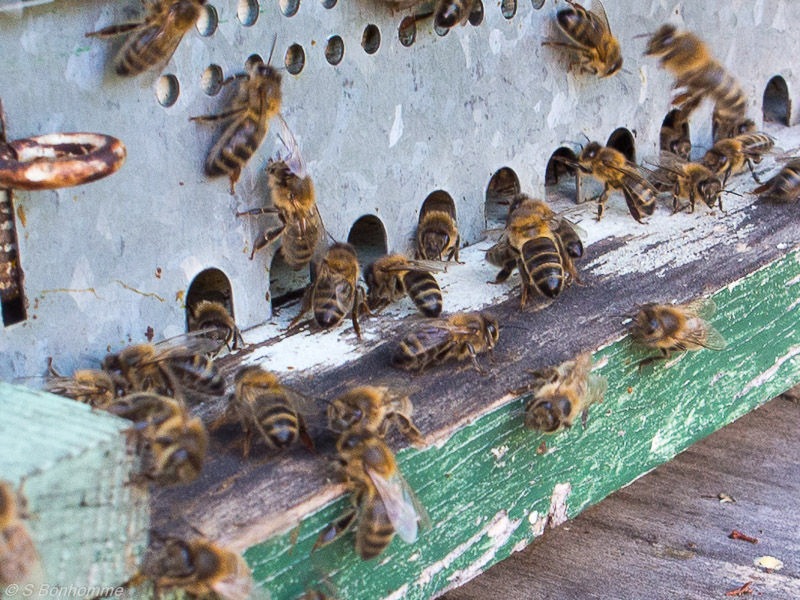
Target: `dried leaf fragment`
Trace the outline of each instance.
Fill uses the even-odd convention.
[[[740,587],[730,591],[725,594],[727,596],[739,596],[751,594],[754,592],[751,588],[753,581],[749,581]]]
[[[756,538],[747,535],[737,530],[733,530],[729,535],[729,539],[742,540],[754,544],[758,544],[759,540]]]

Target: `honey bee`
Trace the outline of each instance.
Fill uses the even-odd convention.
[[[392,422],[413,443],[421,443],[421,434],[411,420],[413,405],[407,396],[390,391],[388,387],[363,386],[353,388],[337,398],[328,405],[327,416],[329,429],[339,434],[355,427],[368,429],[381,437],[385,436]]]
[[[775,139],[764,133],[747,133],[718,141],[706,153],[701,162],[718,176],[723,176],[723,186],[727,181],[729,177],[743,171],[746,164],[753,178],[757,183],[761,183],[754,171],[753,163],[759,164],[764,156],[773,150]]]
[[[86,33],[86,37],[109,37],[124,34],[130,34],[117,55],[115,69],[117,74],[123,76],[134,76],[168,62],[184,36],[195,24],[200,17],[207,0],[153,0],[148,6],[144,21],[111,26],[95,32]]]
[[[371,313],[363,297],[363,291],[358,283],[359,267],[356,251],[351,244],[337,243],[330,247],[325,255],[317,264],[315,280],[306,290],[301,311],[289,325],[290,329],[295,326],[306,313],[313,308],[315,322],[323,329],[329,329],[339,324],[349,311],[357,337],[361,340],[361,333],[358,321],[359,313],[364,308],[369,315]]]
[[[668,115],[663,122],[660,134],[660,147],[661,151],[671,153],[689,162],[692,148],[689,132],[689,127],[688,118],[684,115],[683,111],[673,110]]]
[[[147,392],[131,394],[118,399],[108,407],[108,411],[120,417],[133,421],[134,425],[131,431],[136,437],[138,451],[144,458],[144,468],[133,480],[164,486],[187,484],[198,478],[205,460],[207,445],[207,435],[201,419],[190,417],[182,401]]]
[[[95,369],[87,369],[75,371],[71,377],[62,376],[54,369],[51,358],[49,364],[49,377],[45,384],[45,390],[51,393],[63,396],[89,405],[93,408],[104,409],[117,399],[126,394],[128,390],[128,383],[118,374]]]
[[[265,232],[254,246],[250,258],[252,260],[256,252],[278,239],[281,238],[281,252],[286,263],[294,270],[299,270],[310,263],[323,229],[316,203],[314,187],[299,151],[299,145],[283,119],[279,117],[282,133],[281,138],[289,154],[282,160],[270,161],[267,167],[268,181],[271,192],[271,207],[238,212],[236,216],[277,213],[282,225],[275,229]]]
[[[559,366],[532,372],[535,378],[532,383],[513,391],[515,395],[532,394],[525,404],[525,424],[527,428],[538,430],[545,433],[554,433],[563,428],[570,428],[576,418],[580,415],[584,426],[590,405],[602,401],[607,388],[606,378],[591,374],[592,362],[590,353],[584,353],[571,360],[566,361]]]
[[[337,445],[342,474],[354,489],[353,501],[357,509],[322,530],[313,549],[329,544],[348,530],[358,518],[359,525],[356,534],[356,551],[363,560],[370,560],[380,555],[389,544],[396,533],[407,543],[415,542],[418,535],[418,522],[424,527],[430,527],[427,514],[398,469],[394,456],[384,442],[372,432],[363,428],[348,429],[339,439]]]
[[[314,411],[313,401],[280,384],[275,376],[257,366],[251,366],[240,369],[236,374],[234,380],[234,393],[229,402],[227,409],[211,426],[211,430],[237,419],[244,432],[243,457],[248,458],[251,446],[252,436],[255,431],[269,448],[281,450],[290,446],[299,439],[311,450],[314,451],[314,445],[308,433],[303,417],[303,413],[309,414]]]
[[[573,42],[544,41],[541,45],[562,46],[578,54],[578,61],[571,63],[570,67],[578,65],[581,73],[591,73],[603,78],[616,74],[622,67],[623,61],[619,42],[611,32],[606,12],[600,0],[592,0],[592,9],[588,10],[572,0],[566,0],[570,7],[557,12],[557,22],[562,31]]]
[[[434,10],[434,26],[441,29],[449,29],[459,24],[464,25],[469,18],[475,4],[475,0],[438,0]]]
[[[753,190],[752,194],[757,194],[763,199],[768,199],[779,202],[792,202],[800,199],[800,158],[795,158],[786,163],[779,173],[760,186]]]
[[[0,587],[27,581],[40,569],[39,557],[30,534],[23,521],[24,516],[21,509],[21,505],[24,501],[21,495],[8,483],[0,480]]]
[[[584,173],[590,174],[604,184],[604,190],[596,199],[598,203],[598,220],[602,219],[606,203],[612,190],[622,190],[630,213],[637,222],[642,223],[642,218],[653,214],[658,193],[642,174],[636,165],[632,163],[619,151],[610,147],[604,147],[596,142],[591,142],[582,150],[577,162],[561,157],[555,157],[567,164],[577,168]]]
[[[249,567],[241,556],[204,539],[186,540],[173,537],[161,538],[159,545],[150,547],[139,570],[127,584],[132,588],[150,580],[155,588],[154,596],[158,597],[161,591],[180,589],[193,597],[201,597],[215,595],[224,600],[247,600],[253,590],[253,581]]]
[[[233,351],[240,346],[244,346],[244,342],[240,331],[236,325],[234,319],[222,303],[214,301],[202,300],[190,308],[189,331],[206,331],[203,336],[218,343],[220,348],[224,345]]]
[[[572,248],[570,252],[582,254],[582,243],[570,225],[560,221],[557,215],[542,201],[521,194],[513,201],[504,234],[496,248],[487,253],[487,259],[494,264],[501,262],[502,269],[493,283],[500,283],[506,280],[516,266],[519,270],[522,281],[521,307],[525,306],[529,292],[539,293],[550,298],[558,297],[564,286],[578,278],[570,253],[565,247],[562,239],[556,232],[560,229],[566,232]]]
[[[444,260],[443,256],[447,256],[447,261],[454,260],[459,264],[459,254],[460,238],[453,207],[438,206],[435,208],[422,211],[419,218],[416,241],[416,259],[429,260]]]
[[[364,279],[367,284],[367,304],[372,312],[379,312],[392,303],[407,295],[414,303],[422,314],[427,317],[437,317],[441,314],[443,301],[441,290],[429,267],[409,260],[400,254],[391,254],[383,257],[367,266],[364,272]]]
[[[262,143],[268,131],[270,120],[279,113],[281,106],[281,75],[276,69],[260,60],[252,60],[246,65],[246,73],[226,81],[239,80],[237,95],[230,109],[219,114],[191,117],[190,120],[201,122],[211,122],[219,120],[230,121],[220,137],[210,150],[205,165],[205,173],[211,177],[226,175],[230,178],[230,191],[232,196],[235,192],[235,186],[245,165]]]
[[[629,332],[634,342],[646,347],[661,350],[662,356],[648,358],[639,363],[639,370],[657,360],[670,358],[671,353],[706,348],[713,350],[723,350],[726,345],[724,338],[708,321],[713,315],[716,309],[714,301],[710,299],[700,299],[687,304],[677,305],[666,305],[651,303],[641,306],[635,316]]]
[[[725,191],[719,178],[707,167],[701,163],[687,162],[675,155],[668,153],[663,153],[659,160],[659,170],[653,175],[657,178],[661,178],[663,184],[672,186],[673,208],[673,215],[680,210],[679,199],[688,199],[690,207],[690,213],[694,213],[698,197],[712,210],[717,203],[722,211],[722,193]]]
[[[426,369],[440,364],[450,359],[463,360],[469,357],[475,370],[484,376],[487,372],[481,368],[477,360],[479,354],[488,353],[493,361],[493,350],[499,338],[499,326],[497,320],[487,313],[457,313],[447,318],[425,323],[405,336],[396,347],[391,356],[391,365],[396,368],[420,373]]]
[[[675,88],[687,90],[674,98],[673,105],[679,108],[688,120],[689,115],[701,102],[708,95],[714,102],[715,141],[734,135],[737,128],[747,121],[746,112],[747,98],[740,84],[712,55],[705,43],[697,36],[689,32],[679,32],[675,26],[665,23],[650,38],[645,55],[660,57],[661,66],[671,72],[676,79]]]
[[[155,344],[137,344],[126,347],[117,354],[110,354],[103,360],[103,369],[108,372],[119,372],[128,384],[132,391],[152,392],[166,396],[182,395],[183,390],[218,396],[224,394],[225,382],[207,353],[216,353],[220,346],[218,341],[202,337],[204,332],[198,331],[165,340]]]

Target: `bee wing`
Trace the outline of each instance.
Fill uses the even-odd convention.
[[[728,345],[724,338],[713,326],[706,322],[705,337],[703,341],[698,343],[704,347],[711,350],[722,350]]]
[[[418,530],[418,520],[425,520],[418,515],[414,500],[415,496],[408,485],[398,472],[391,479],[387,479],[368,467],[367,472],[386,508],[387,514],[395,530],[402,539],[408,543],[416,542]]]
[[[408,259],[406,266],[394,268],[386,269],[390,272],[408,271],[427,272],[443,272],[446,270],[434,261]]]
[[[246,600],[249,598],[262,598],[261,592],[266,594],[265,598],[269,599],[269,594],[265,589],[261,588],[256,589],[257,594],[251,594],[253,591],[253,582],[251,576],[240,573],[234,573],[214,583],[212,587],[215,592],[224,600]]]
[[[48,392],[60,395],[73,396],[89,394],[97,391],[97,386],[77,382],[71,377],[57,377],[46,380],[44,388]]]
[[[283,116],[279,113],[277,117],[279,123],[280,131],[279,138],[288,152],[287,156],[282,158],[293,174],[302,179],[306,178],[308,175],[305,162],[300,152],[299,145]]]
[[[563,213],[560,213],[552,218],[549,223],[550,228],[554,231],[559,228],[559,226],[565,223],[581,238],[587,237],[588,233],[578,225],[572,221],[564,217]]]
[[[610,27],[606,12],[604,6],[600,0],[592,0],[592,4],[589,11],[597,17],[606,30],[610,32]]]
[[[320,412],[316,403],[316,399],[305,395],[293,389],[283,385],[283,389],[286,395],[290,400],[296,411],[306,416],[317,416]]]
[[[199,354],[213,354],[219,351],[224,343],[223,341],[210,339],[204,336],[209,333],[216,331],[214,328],[198,330],[183,334],[157,342],[154,346],[156,350],[154,359],[148,362],[152,363],[174,358],[188,357]]]
[[[52,2],[54,0],[0,0],[0,12],[8,12],[20,10],[24,8],[36,6]]]
[[[602,402],[608,387],[608,383],[606,377],[595,374],[590,374],[589,376],[586,395],[586,405],[587,407],[595,403]]]
[[[627,160],[624,166],[621,166],[602,160],[605,167],[625,174],[640,180],[649,185],[651,185],[647,182],[650,172],[646,169]]]
[[[716,305],[713,299],[709,298],[700,298],[684,305],[684,309],[691,314],[696,316],[704,320],[710,319],[714,314],[716,310]]]

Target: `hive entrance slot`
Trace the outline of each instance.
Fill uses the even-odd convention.
[[[551,200],[557,198],[569,198],[577,200],[575,172],[574,168],[560,161],[561,158],[576,161],[577,157],[571,149],[566,147],[559,147],[551,156],[546,166],[545,179],[545,200]]]
[[[790,122],[790,116],[791,106],[788,89],[786,82],[781,76],[775,76],[770,80],[765,89],[763,97],[763,120],[766,122],[773,122],[782,124],[788,126]]]
[[[10,190],[0,190],[0,304],[2,315],[3,325],[7,327],[25,320],[26,316],[24,292],[22,283],[23,277],[19,260],[14,214],[13,195]]]
[[[280,251],[274,255],[269,269],[270,287],[270,298],[273,311],[289,303],[302,297],[305,289],[310,281],[308,268],[294,270],[285,262]]]
[[[514,196],[520,193],[520,183],[516,174],[510,167],[503,167],[493,175],[487,187],[484,213],[487,229],[501,228],[505,226],[509,205]]]
[[[220,302],[233,319],[235,317],[233,304],[231,283],[224,272],[215,268],[209,268],[199,273],[194,279],[188,289],[186,296],[187,331],[189,326],[189,316],[193,308],[202,301]]]
[[[387,239],[385,227],[379,218],[373,215],[364,215],[357,220],[352,227],[348,235],[347,242],[353,245],[356,250],[360,264],[362,268],[388,252]]]
[[[634,162],[636,161],[635,145],[634,137],[628,129],[624,128],[617,128],[609,137],[606,146],[614,148],[623,154],[629,161]]]

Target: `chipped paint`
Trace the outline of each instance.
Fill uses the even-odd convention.
[[[404,124],[402,114],[402,104],[397,104],[395,107],[394,120],[389,133],[389,149],[395,146],[403,135]]]
[[[496,448],[492,448],[490,451],[498,462],[509,450],[509,445],[504,445]]]
[[[792,359],[800,354],[800,345],[795,345],[790,348],[789,352],[776,359],[774,365],[753,379],[745,385],[741,391],[734,396],[735,400],[748,394],[752,389],[762,386],[776,375],[784,363]]]
[[[551,498],[551,502],[548,514],[548,523],[549,527],[556,527],[567,521],[567,499],[572,489],[570,482],[563,482],[555,485]]]

